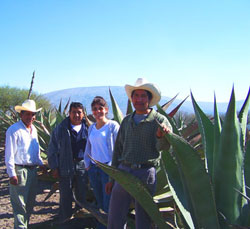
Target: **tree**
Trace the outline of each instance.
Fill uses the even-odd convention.
[[[14,106],[19,105],[20,105],[27,99],[29,91],[28,89],[20,89],[15,87],[3,86],[4,87],[0,87],[0,111],[5,112],[9,110],[14,108]],[[52,107],[49,101],[40,94],[33,92],[31,95],[30,99],[32,99],[36,101],[37,107],[41,107],[44,109],[49,109]]]

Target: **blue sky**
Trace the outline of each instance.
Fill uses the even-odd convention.
[[[166,0],[78,0],[45,0],[39,1],[21,0],[1,0],[0,5],[0,27],[1,31],[0,42],[0,86],[7,86],[25,88],[29,88],[32,72],[37,71],[33,89],[40,93],[69,88],[91,86],[123,86],[127,84],[133,84],[138,77],[144,77],[149,81],[157,84],[161,89],[163,95],[171,97],[179,93],[178,98],[184,98],[192,91],[197,101],[213,101],[214,91],[218,101],[229,101],[231,90],[234,85],[237,100],[245,99],[250,85],[250,0],[226,0],[194,1],[178,0],[174,1]]]

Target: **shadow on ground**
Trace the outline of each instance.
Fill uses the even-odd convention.
[[[29,225],[29,229],[45,229],[43,228],[50,229],[95,229],[96,227],[96,222],[95,218],[91,217],[87,218],[75,218],[67,222],[68,223],[60,224],[56,223],[56,219],[55,219],[41,223],[40,223]]]

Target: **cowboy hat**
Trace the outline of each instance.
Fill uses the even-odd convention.
[[[28,100],[30,99],[26,100],[25,100],[20,107],[19,105],[15,106],[15,110],[19,113],[22,111],[27,111],[34,112],[34,113],[38,112],[43,108],[36,109],[36,105],[34,100]]]
[[[149,91],[152,95],[152,98],[149,104],[150,107],[155,105],[160,101],[161,97],[161,92],[159,88],[155,84],[149,83],[146,79],[142,78],[138,78],[136,81],[134,86],[130,85],[125,85],[125,89],[128,97],[129,98],[131,102],[132,100],[131,95],[134,90],[138,90],[140,89]]]

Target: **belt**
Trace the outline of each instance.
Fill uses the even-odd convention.
[[[140,164],[127,162],[128,161],[123,161],[121,164],[126,166],[127,167],[134,169],[146,168],[150,168],[155,166],[154,165],[153,163],[144,163]]]
[[[29,169],[33,169],[37,167],[37,165],[23,165],[15,164],[15,166],[17,166]]]

